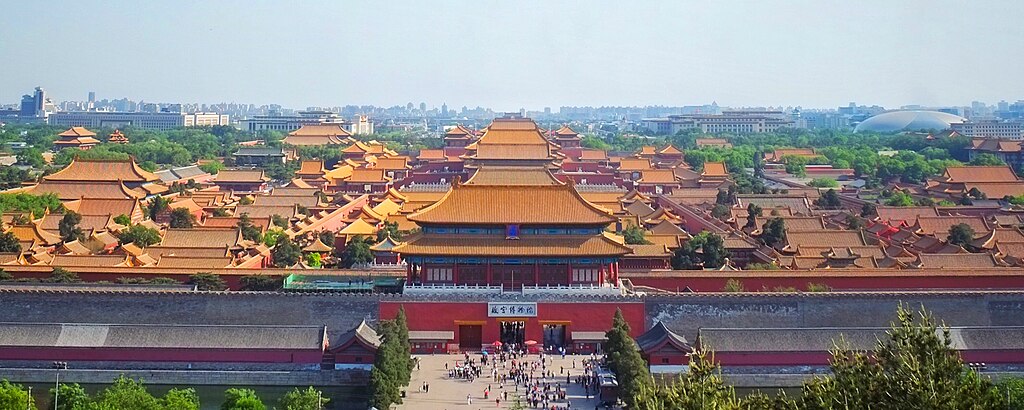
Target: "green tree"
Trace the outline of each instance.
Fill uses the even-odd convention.
[[[369,238],[365,238],[361,236],[356,236],[350,240],[344,249],[341,256],[341,266],[345,268],[350,268],[355,265],[369,263],[373,261],[373,255],[370,249],[371,243]]]
[[[149,219],[154,220],[156,219],[158,215],[168,209],[170,205],[169,200],[161,196],[157,196],[150,200],[150,201],[146,208]]]
[[[736,279],[728,279],[725,284],[722,291],[725,292],[744,292],[745,288],[743,284],[740,280]]]
[[[68,211],[59,222],[58,226],[60,235],[63,241],[68,242],[79,240],[84,240],[85,235],[78,225],[81,223],[81,215],[72,211]]]
[[[725,382],[722,377],[720,367],[709,357],[713,357],[707,350],[696,349],[691,353],[687,372],[681,375],[672,383],[658,390],[656,394],[649,393],[644,396],[648,399],[641,407],[651,409],[672,409],[689,410],[718,409],[742,409],[741,405],[733,387]],[[755,407],[753,402],[764,403],[766,397],[754,396],[745,408],[769,409],[772,407]],[[769,404],[776,399],[768,399]]]
[[[305,256],[305,264],[311,267],[318,268],[322,266],[322,256],[318,253],[310,253]]]
[[[996,156],[992,154],[988,153],[981,153],[974,156],[969,163],[969,165],[974,166],[998,166],[1005,165],[1005,162]]]
[[[869,218],[877,215],[876,206],[872,203],[869,202],[862,205],[860,215],[865,218]]]
[[[711,211],[711,215],[715,218],[721,219],[726,216],[730,215],[730,208],[725,205],[720,204],[716,204]]]
[[[975,233],[973,229],[967,224],[960,223],[952,226],[949,229],[947,240],[950,244],[962,246],[966,248],[970,247],[973,241]]]
[[[865,225],[862,219],[857,217],[851,214],[846,216],[845,221],[849,230],[858,230],[863,229]]]
[[[212,210],[212,216],[217,217],[225,217],[229,216],[229,214],[227,210],[222,208],[216,208]]]
[[[75,283],[82,282],[78,275],[65,269],[60,267],[57,267],[53,269],[50,277],[45,280],[45,282],[56,283]]]
[[[786,238],[786,228],[784,219],[780,218],[771,218],[763,225],[760,238],[763,243],[768,246],[775,246],[775,245],[783,242]]]
[[[1024,378],[1016,376],[1003,378],[998,384],[999,393],[1000,397],[1004,397],[1008,399],[1007,408],[1017,410],[1024,409]]]
[[[59,198],[54,194],[34,195],[23,193],[0,193],[0,212],[7,213],[20,212],[29,213],[35,216],[42,216],[48,211],[56,213],[63,211],[64,208]]]
[[[168,391],[160,401],[164,410],[199,410],[200,406],[200,401],[195,390],[191,388],[173,388]]]
[[[190,229],[197,223],[196,218],[187,208],[176,208],[171,211],[170,216],[169,224],[171,228],[182,229]]]
[[[761,217],[763,213],[763,209],[758,205],[751,203],[747,207],[747,212],[746,223],[743,228],[752,228],[756,226],[757,217]]]
[[[271,218],[272,225],[285,229],[289,228],[290,224],[288,218],[283,217],[277,214],[273,214]]]
[[[159,231],[140,225],[133,225],[122,231],[118,236],[120,243],[125,244],[132,243],[140,247],[146,247],[151,246],[160,242],[161,238]]]
[[[630,335],[630,327],[624,318],[620,309],[617,309],[613,319],[613,326],[606,334],[606,352],[610,367],[619,383],[620,397],[624,400],[627,408],[636,408],[646,400],[646,394],[653,390],[653,380],[647,368],[647,364],[640,354],[639,349],[634,340]]]
[[[59,402],[55,408],[51,406],[52,410],[76,410],[81,409],[89,403],[91,399],[84,389],[78,383],[65,383],[59,385]],[[49,397],[56,397],[57,388],[49,388]]]
[[[898,191],[893,193],[890,197],[885,200],[885,204],[889,206],[905,207],[914,205],[914,200],[910,195],[902,191]]]
[[[370,374],[371,405],[379,409],[387,409],[393,404],[402,404],[401,393],[403,368],[407,363],[407,358],[403,356],[402,348],[398,333],[398,327],[394,320],[382,320],[379,325],[381,338],[381,344],[376,353],[376,359]]]
[[[288,237],[280,237],[272,251],[273,264],[277,267],[287,267],[294,266],[300,259],[302,257],[301,248],[293,242]]]
[[[837,192],[833,189],[830,189],[824,193],[815,201],[815,205],[825,209],[837,209],[841,207],[842,203]]]
[[[623,230],[623,236],[626,244],[648,244],[652,243],[645,239],[645,235],[643,230],[639,227],[635,225],[632,225]]]
[[[808,182],[808,185],[812,187],[823,188],[837,188],[839,185],[837,181],[833,178],[824,177],[820,178],[815,178]]]
[[[258,274],[256,275],[249,275],[243,276],[240,280],[240,290],[245,291],[273,291],[280,290],[283,285],[283,278],[279,276],[275,276]]]
[[[20,242],[13,232],[10,231],[6,232],[0,233],[0,253],[16,253],[21,252],[22,248]]]
[[[400,354],[400,358],[405,358],[405,365],[400,368],[401,371],[399,380],[402,385],[408,385],[411,380],[411,375],[415,364],[412,359],[411,344],[409,337],[409,331],[406,313],[404,309],[404,305],[401,305],[395,319],[396,331]]]
[[[719,268],[724,265],[726,259],[729,255],[728,250],[724,246],[724,241],[721,236],[707,231],[704,231],[695,236],[674,252],[671,263],[674,269],[686,269]]]
[[[403,237],[402,232],[398,230],[398,226],[397,222],[390,221],[385,221],[381,229],[377,230],[376,236],[377,242],[383,241],[386,236],[390,236],[394,241],[400,241]]]
[[[144,410],[163,410],[160,401],[155,397],[149,393],[143,383],[122,375],[114,380],[113,384],[97,394],[93,401],[93,405],[100,409],[121,409]]]
[[[228,288],[224,280],[219,276],[209,272],[202,272],[191,275],[188,283],[196,286],[199,291],[222,291]]]
[[[35,401],[29,395],[27,390],[21,385],[11,383],[5,379],[0,380],[0,408],[5,409],[23,409],[36,410]]]
[[[219,161],[210,161],[199,166],[199,168],[204,172],[215,175],[221,170],[224,169],[224,164]]]
[[[241,231],[243,239],[258,243],[262,242],[263,236],[261,228],[253,224],[248,214],[246,213],[242,213],[239,218],[239,220],[236,225]]]
[[[311,387],[304,389],[300,389],[296,387],[291,391],[285,394],[279,401],[278,409],[283,410],[319,410],[331,400],[327,397],[323,397],[322,392]]]
[[[832,291],[832,288],[826,284],[822,284],[809,282],[806,287],[806,292],[828,292]]]
[[[966,367],[953,346],[948,328],[939,328],[930,313],[922,309],[917,313],[902,305],[897,310],[898,320],[892,325],[887,337],[879,340],[872,352],[857,352],[844,348],[845,343],[840,339],[833,353],[830,376],[821,377],[805,384],[798,400],[801,409],[889,409],[893,410],[914,409],[998,409],[1006,406],[992,382]]]
[[[221,406],[221,410],[266,410],[265,406],[254,390],[250,389],[234,388],[230,388],[225,391],[225,399]]]
[[[121,214],[114,217],[114,222],[120,225],[127,226],[131,225],[131,220],[129,216],[125,214]]]

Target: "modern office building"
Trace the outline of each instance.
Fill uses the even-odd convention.
[[[255,132],[267,130],[288,132],[297,130],[305,125],[330,124],[341,124],[350,134],[374,134],[374,124],[366,115],[358,115],[354,121],[348,121],[331,111],[323,111],[311,110],[298,112],[297,115],[282,115],[278,114],[264,115],[259,115],[239,121],[239,127],[244,131]]]
[[[194,113],[160,112],[153,113],[139,112],[115,112],[83,111],[81,112],[61,112],[53,114],[48,117],[48,124],[64,127],[110,128],[121,129],[130,127],[148,129],[156,129],[163,130],[183,127],[204,126],[230,125],[228,115],[212,113]]]
[[[734,133],[738,134],[774,132],[782,128],[792,128],[797,124],[786,114],[780,111],[726,111],[719,114],[705,115],[701,114],[671,115],[665,118],[650,118],[642,120],[642,126],[648,130],[657,134],[674,134],[680,131],[698,129],[704,133]]]
[[[951,124],[951,129],[956,132],[967,137],[992,138],[999,139],[1020,140],[1024,139],[1024,121],[1016,121],[983,120],[979,121],[973,121]]]

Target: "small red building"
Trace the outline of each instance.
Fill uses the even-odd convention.
[[[340,336],[324,356],[322,366],[328,369],[351,368],[364,368],[368,370],[374,364],[376,352],[381,343],[379,336],[375,330],[362,321],[359,325]]]
[[[659,321],[652,328],[636,339],[642,354],[652,368],[656,366],[677,366],[689,364],[689,355],[693,350],[691,346],[683,336],[676,333],[667,328],[664,323]]]

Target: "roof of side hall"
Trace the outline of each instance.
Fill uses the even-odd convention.
[[[508,185],[462,185],[456,184],[435,204],[422,209],[410,215],[408,219],[420,223],[452,223],[504,225],[509,224],[608,224],[617,220],[608,211],[584,200],[573,187],[568,185],[549,185],[545,186],[527,185],[516,186]]]

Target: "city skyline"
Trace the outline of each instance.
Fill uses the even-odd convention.
[[[649,3],[641,7],[617,4],[548,3],[341,4],[308,1],[295,4],[224,2],[211,3],[137,4],[129,2],[68,4],[59,8],[24,3],[7,8],[10,24],[0,25],[0,36],[23,41],[0,43],[0,55],[23,63],[9,66],[0,82],[0,101],[13,104],[30,88],[41,85],[58,99],[83,99],[90,90],[102,97],[167,102],[241,102],[298,108],[352,104],[384,106],[425,101],[430,106],[482,106],[504,111],[565,106],[676,106],[716,102],[724,106],[798,106],[824,109],[854,102],[892,107],[965,105],[977,99],[991,104],[1024,96],[1024,85],[1011,81],[1024,51],[1024,29],[1012,20],[1024,6],[1013,2],[972,3],[970,9],[951,2],[821,4],[812,2],[707,4],[697,3]],[[97,29],[73,35],[63,27],[79,27],[81,20]],[[968,55],[985,56],[984,66],[961,61]],[[943,26],[957,27],[955,34],[943,35]]]

